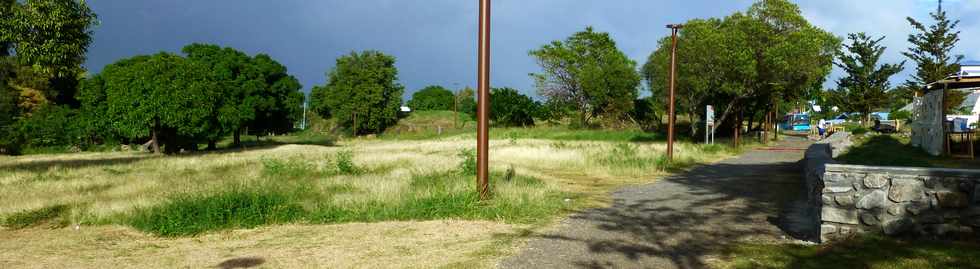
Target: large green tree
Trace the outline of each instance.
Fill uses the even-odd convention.
[[[578,119],[577,123],[582,126],[589,126],[593,118],[601,116],[606,120],[612,121],[621,120],[632,110],[633,102],[637,97],[640,78],[636,71],[636,64],[617,48],[615,41],[607,33],[594,31],[593,27],[588,27],[583,31],[576,33],[564,41],[555,41],[530,52],[542,68],[542,72],[531,74],[541,95],[554,102],[572,105],[577,108]]]
[[[13,51],[21,65],[29,66],[37,70],[51,81],[51,86],[54,90],[47,98],[62,104],[78,105],[74,97],[77,88],[78,74],[83,72],[81,65],[84,61],[87,50],[92,41],[92,28],[98,23],[96,15],[83,0],[32,0],[20,1],[2,0],[0,4],[0,27],[0,55],[6,55]]]
[[[17,101],[19,94],[16,90],[7,84],[14,71],[15,66],[10,59],[4,57],[0,57],[0,154],[15,154],[19,153],[19,146],[20,144],[19,137],[15,131],[16,124],[21,114]]]
[[[704,105],[715,105],[717,113],[716,125],[741,122],[742,115],[747,115],[750,125],[754,116],[774,111],[777,104],[803,102],[819,94],[823,83],[830,72],[840,40],[831,34],[809,24],[796,5],[786,0],[759,0],[745,12],[738,12],[722,19],[699,19],[688,21],[678,35],[677,62],[677,92],[679,109],[703,120]],[[652,53],[644,67],[643,73],[654,96],[661,98],[665,96],[668,85],[671,42],[669,37],[661,40],[658,49]],[[701,124],[695,124],[691,130],[693,135]]]
[[[440,86],[428,86],[417,92],[412,95],[412,99],[407,104],[410,108],[416,111],[439,110],[452,110],[454,107],[454,94],[450,91]]]
[[[838,60],[835,64],[848,75],[837,80],[838,88],[832,92],[833,102],[846,111],[861,112],[870,120],[870,112],[876,109],[885,108],[888,104],[890,97],[887,92],[890,88],[889,78],[903,70],[904,62],[897,64],[878,64],[886,48],[880,44],[884,37],[875,39],[863,33],[858,33],[847,36],[851,44],[844,44],[844,49],[838,54]]]
[[[250,123],[248,129],[250,133],[259,136],[267,134],[280,134],[292,131],[296,123],[301,119],[305,94],[301,91],[302,87],[298,79],[288,73],[287,68],[266,54],[259,54],[253,57],[252,61],[260,76],[260,80],[264,82],[263,87],[258,96],[260,100],[256,106],[255,118]]]
[[[959,71],[959,62],[963,59],[963,55],[954,55],[952,51],[960,40],[959,31],[955,30],[960,21],[949,19],[942,7],[942,1],[939,1],[937,10],[929,15],[934,20],[934,24],[928,26],[913,18],[907,17],[908,21],[916,32],[909,35],[908,40],[911,44],[909,50],[902,53],[916,64],[916,72],[906,83],[905,89],[922,89],[929,83],[941,80]],[[960,106],[966,97],[966,93],[958,91],[948,91],[945,112],[951,113]],[[912,100],[910,91],[906,91],[901,97],[908,101]]]
[[[197,143],[196,138],[205,137],[207,132],[214,129],[210,118],[218,97],[210,89],[215,88],[214,79],[206,66],[169,53],[160,53],[150,56],[138,56],[121,60],[108,66],[97,76],[104,88],[92,87],[85,87],[86,90],[104,91],[105,111],[103,116],[111,120],[112,127],[121,135],[129,139],[150,138],[153,151],[160,153],[162,148],[170,153],[183,149],[193,150]],[[86,96],[96,96],[101,93],[85,93]],[[96,104],[83,104],[83,106],[99,106]],[[100,98],[84,99],[93,102]]]
[[[210,89],[218,98],[211,119],[211,126],[216,128],[208,133],[208,149],[214,149],[216,140],[233,133],[235,147],[240,145],[240,136],[250,122],[256,118],[256,107],[260,100],[260,94],[266,87],[265,81],[257,67],[252,64],[252,59],[244,53],[232,48],[223,48],[216,45],[194,43],[181,49],[189,59],[208,67],[215,80],[215,88]]]
[[[491,90],[490,117],[495,125],[506,126],[516,126],[525,127],[534,125],[534,121],[533,117],[537,112],[540,105],[529,97],[511,88],[495,88]]]
[[[312,96],[323,98],[315,103],[324,105],[340,126],[356,130],[356,134],[380,133],[388,127],[396,123],[404,87],[398,83],[398,71],[395,65],[395,58],[377,51],[365,51],[359,53],[355,52],[337,59],[335,68],[327,74],[327,85],[314,87]]]

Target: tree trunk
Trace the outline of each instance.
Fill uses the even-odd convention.
[[[696,107],[687,113],[689,113],[689,118],[691,123],[690,126],[690,136],[693,138],[699,137],[697,133],[699,129],[699,125],[700,115],[697,114],[697,109]]]
[[[160,127],[159,119],[156,119],[154,125],[151,129],[151,144],[153,151],[156,155],[161,153],[160,148],[158,136],[158,132]]]
[[[234,147],[241,147],[241,129],[239,128],[234,132],[233,139],[233,143]]]
[[[216,150],[216,141],[212,139],[213,140],[209,140],[208,143],[207,150]]]

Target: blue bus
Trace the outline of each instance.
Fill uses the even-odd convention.
[[[810,116],[808,114],[801,113],[795,114],[786,115],[779,125],[780,129],[788,131],[809,131],[811,128]]]

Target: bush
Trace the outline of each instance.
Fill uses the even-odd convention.
[[[452,110],[454,107],[454,94],[450,91],[440,86],[429,86],[411,95],[412,99],[406,105],[415,111],[447,110]]]
[[[305,212],[302,208],[291,200],[291,196],[273,191],[247,190],[235,189],[208,195],[187,195],[179,196],[159,206],[139,209],[131,216],[129,221],[130,225],[140,230],[167,237],[195,235],[209,231],[239,228],[252,228],[262,225],[289,222],[300,218]]]
[[[516,90],[509,88],[495,88],[491,93],[491,104],[490,117],[495,125],[506,126],[533,126],[534,122],[533,115],[538,113],[540,105],[529,97],[520,93]]]
[[[895,111],[891,113],[891,119],[898,120],[907,120],[911,119],[911,112],[902,110],[898,110],[900,111]]]
[[[24,136],[25,145],[28,147],[37,148],[60,146],[80,145],[82,135],[77,124],[77,111],[64,106],[48,105],[44,105],[29,116],[20,121],[17,132]]]
[[[477,175],[476,152],[471,149],[461,149],[456,155],[463,159],[458,166],[458,172],[463,175]]]

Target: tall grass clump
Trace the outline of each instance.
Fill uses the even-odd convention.
[[[236,188],[208,194],[179,195],[160,205],[138,209],[129,218],[129,224],[137,229],[157,235],[170,237],[195,235],[210,231],[240,228],[253,228],[261,225],[290,222],[302,218],[306,212],[294,201],[292,196],[283,193],[262,188],[246,189]]]
[[[28,210],[15,213],[3,219],[3,226],[13,229],[20,229],[49,224],[56,227],[64,227],[68,225],[67,213],[69,213],[70,207],[66,205],[54,205],[32,210]]]

